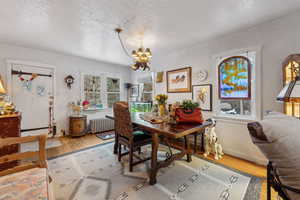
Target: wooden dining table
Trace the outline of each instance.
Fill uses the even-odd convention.
[[[206,121],[201,124],[171,124],[166,122],[159,124],[154,124],[148,121],[144,120],[141,113],[131,113],[131,120],[133,125],[138,128],[146,131],[150,133],[152,137],[151,167],[150,172],[150,185],[154,185],[157,181],[156,178],[158,170],[165,167],[169,166],[173,161],[181,159],[185,156],[187,156],[187,162],[191,162],[192,160],[191,156],[194,152],[187,138],[187,136],[198,133],[203,133],[206,127],[213,125],[211,122]],[[169,145],[169,140],[175,140],[180,138],[185,138],[184,143],[180,149],[178,149],[180,153],[174,153],[176,154],[171,153],[164,161],[158,161],[157,155],[158,153],[158,148],[161,141]],[[114,152],[117,153],[118,139],[116,132],[116,138],[114,148]],[[114,120],[114,115],[106,115],[106,118]]]

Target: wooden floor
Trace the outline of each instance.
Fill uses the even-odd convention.
[[[113,141],[114,140],[107,140],[105,141],[98,138],[94,135],[90,134],[85,136],[76,138],[66,137],[61,137],[59,138],[63,145],[53,148],[47,150],[47,154],[48,158],[55,157],[61,155],[78,150],[90,147],[99,144],[101,144]],[[233,168],[252,175],[263,178],[262,185],[261,200],[266,200],[266,168],[263,166],[258,165],[248,161],[233,157],[234,156],[225,155],[222,160],[216,161],[220,164]],[[276,199],[274,194],[273,196],[272,194],[274,200]],[[214,159],[210,157],[207,159],[209,159],[213,160]]]

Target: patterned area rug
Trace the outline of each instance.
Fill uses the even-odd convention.
[[[148,184],[148,173],[150,162],[135,166],[133,172],[128,172],[128,158],[124,156],[121,163],[117,162],[117,157],[112,153],[113,143],[100,145],[52,159],[48,161],[51,177],[53,178],[54,194],[56,200],[64,200],[68,199],[79,200],[174,200],[197,200],[201,199],[206,200],[258,200],[261,188],[260,179],[219,165],[193,156],[193,160],[190,164],[184,160],[175,162],[170,166],[159,171],[156,185],[152,186]],[[159,159],[165,159],[166,148],[162,146],[159,152]],[[142,156],[148,156],[151,151],[151,146],[143,148]]]

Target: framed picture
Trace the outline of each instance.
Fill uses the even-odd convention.
[[[137,84],[135,84],[131,86],[130,91],[130,96],[133,97],[138,97],[139,95],[139,85]]]
[[[156,75],[156,83],[162,83],[163,82],[163,78],[164,72],[163,71],[161,72],[157,72]]]
[[[191,75],[192,69],[191,67],[187,67],[185,68],[177,69],[175,70],[167,71],[166,75],[167,77],[167,92],[170,93],[178,93],[191,92]]]
[[[204,84],[202,85],[194,85],[192,86],[193,90],[192,94],[193,98],[192,96],[193,101],[198,102],[200,106],[200,108],[204,111],[212,111],[212,85],[210,84]]]
[[[218,89],[219,95],[219,99],[251,99],[251,64],[250,60],[246,57],[242,56],[234,56],[226,59],[221,62],[218,67],[218,78],[219,84]]]

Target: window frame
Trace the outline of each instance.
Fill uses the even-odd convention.
[[[247,57],[247,52],[250,53],[255,52],[255,64],[251,63],[251,92],[252,96],[251,103],[251,115],[243,115],[239,114],[237,115],[227,114],[221,113],[220,107],[222,99],[219,99],[218,94],[218,87],[214,87],[214,98],[213,102],[215,110],[214,111],[214,117],[221,119],[233,120],[246,121],[262,120],[261,97],[261,52],[262,46],[252,47],[243,49],[235,50],[227,52],[213,56],[213,62],[215,67],[214,80],[216,86],[219,82],[219,69],[218,67],[222,61],[228,58],[235,56],[243,56]],[[242,108],[242,101],[241,106]]]
[[[81,92],[80,99],[83,100],[85,99],[84,88],[84,76],[87,75],[100,76],[101,78],[101,93],[100,91],[101,96],[101,100],[103,107],[102,109],[99,109],[99,111],[104,110],[110,110],[113,108],[109,108],[107,102],[107,82],[107,78],[118,79],[119,79],[120,83],[120,92],[117,93],[120,93],[120,100],[123,100],[125,97],[125,92],[122,88],[123,83],[123,79],[120,74],[116,73],[96,73],[82,72],[80,76],[81,76],[81,81],[80,90]]]
[[[155,81],[154,76],[155,76],[154,72],[150,72],[150,73],[141,77],[141,79],[145,78],[146,77],[151,77],[152,90],[150,93],[149,91],[145,92],[144,90],[145,82],[141,82],[140,80],[137,80],[137,84],[139,85],[140,92],[139,90],[140,99],[143,100],[144,94],[151,94],[152,99],[151,99],[150,103],[151,101],[153,104],[154,99]],[[141,89],[142,87],[142,91]],[[149,102],[148,100],[147,102]]]
[[[106,103],[106,107],[110,109],[113,107],[109,107],[108,102],[108,94],[119,94],[119,102],[121,99],[121,79],[117,77],[107,76],[105,78],[105,83],[106,91],[105,89]],[[109,92],[107,86],[107,80],[110,79],[118,79],[119,81],[119,92]]]

